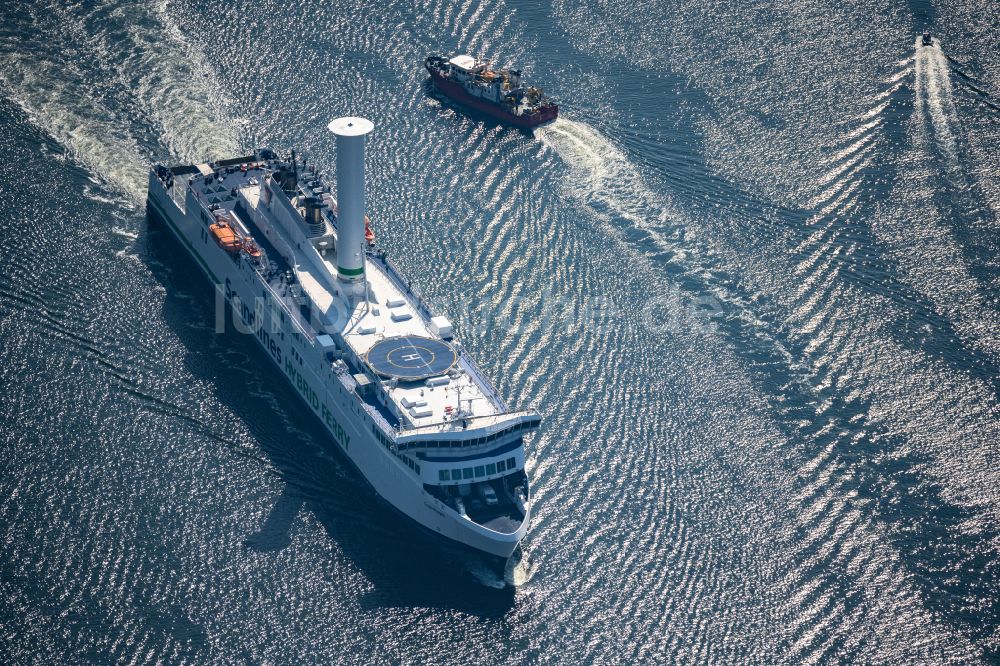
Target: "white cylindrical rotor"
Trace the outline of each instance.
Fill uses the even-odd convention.
[[[353,117],[341,117],[331,122],[327,128],[336,135],[337,149],[337,189],[336,196],[338,205],[337,252],[337,263],[338,277],[343,281],[354,282],[364,279],[365,193],[365,138],[375,127],[368,119]]]

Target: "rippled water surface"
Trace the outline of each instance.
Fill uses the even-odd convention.
[[[985,663],[1000,660],[1000,169],[1000,20],[993,0],[815,2],[640,0],[593,3],[413,2],[38,2],[4,4],[0,30],[0,350],[0,663],[153,662],[275,663],[370,662]],[[369,150],[369,205],[381,244],[427,297],[458,323],[463,340],[512,403],[540,408],[545,427],[528,445],[535,509],[521,564],[501,574],[486,562],[440,549],[386,508],[327,442],[321,429],[246,336],[216,333],[214,295],[166,231],[144,217],[145,175],[150,164],[226,156],[262,145],[298,151],[325,170],[335,165],[329,118],[365,114],[377,125]],[[522,66],[561,103],[562,118],[532,135],[468,117],[430,95],[420,62],[428,52],[461,50]],[[924,49],[915,36],[927,26],[939,41]]]

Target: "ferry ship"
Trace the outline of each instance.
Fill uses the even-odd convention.
[[[332,121],[328,127],[336,136],[336,191],[324,183],[323,174],[294,156],[284,160],[265,148],[249,156],[198,164],[151,168],[146,210],[164,221],[260,345],[263,355],[278,367],[292,389],[313,411],[334,446],[352,463],[380,497],[429,532],[476,551],[505,559],[512,555],[528,527],[531,509],[523,437],[540,427],[541,417],[535,410],[512,410],[460,343],[449,319],[434,312],[376,244],[365,210],[365,142],[374,125],[366,119],[347,117]]]
[[[493,69],[489,62],[478,60],[468,55],[458,55],[449,59],[439,55],[430,55],[425,60],[425,66],[435,85],[440,91],[459,103],[482,112],[503,122],[523,128],[531,128],[556,119],[558,114],[558,106],[547,98],[541,88],[531,86],[526,87],[521,83],[522,71],[512,69]]]

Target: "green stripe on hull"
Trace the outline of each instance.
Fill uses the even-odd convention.
[[[170,218],[157,203],[152,197],[147,197],[147,203],[153,207],[164,221],[171,229],[176,237],[186,246],[191,254],[206,273],[210,276],[214,283],[220,284],[218,279],[199,254],[184,235],[175,227]]]

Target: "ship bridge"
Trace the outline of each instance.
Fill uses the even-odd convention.
[[[467,72],[475,70],[477,66],[477,62],[475,58],[469,55],[458,55],[451,58],[448,62],[452,65]]]

